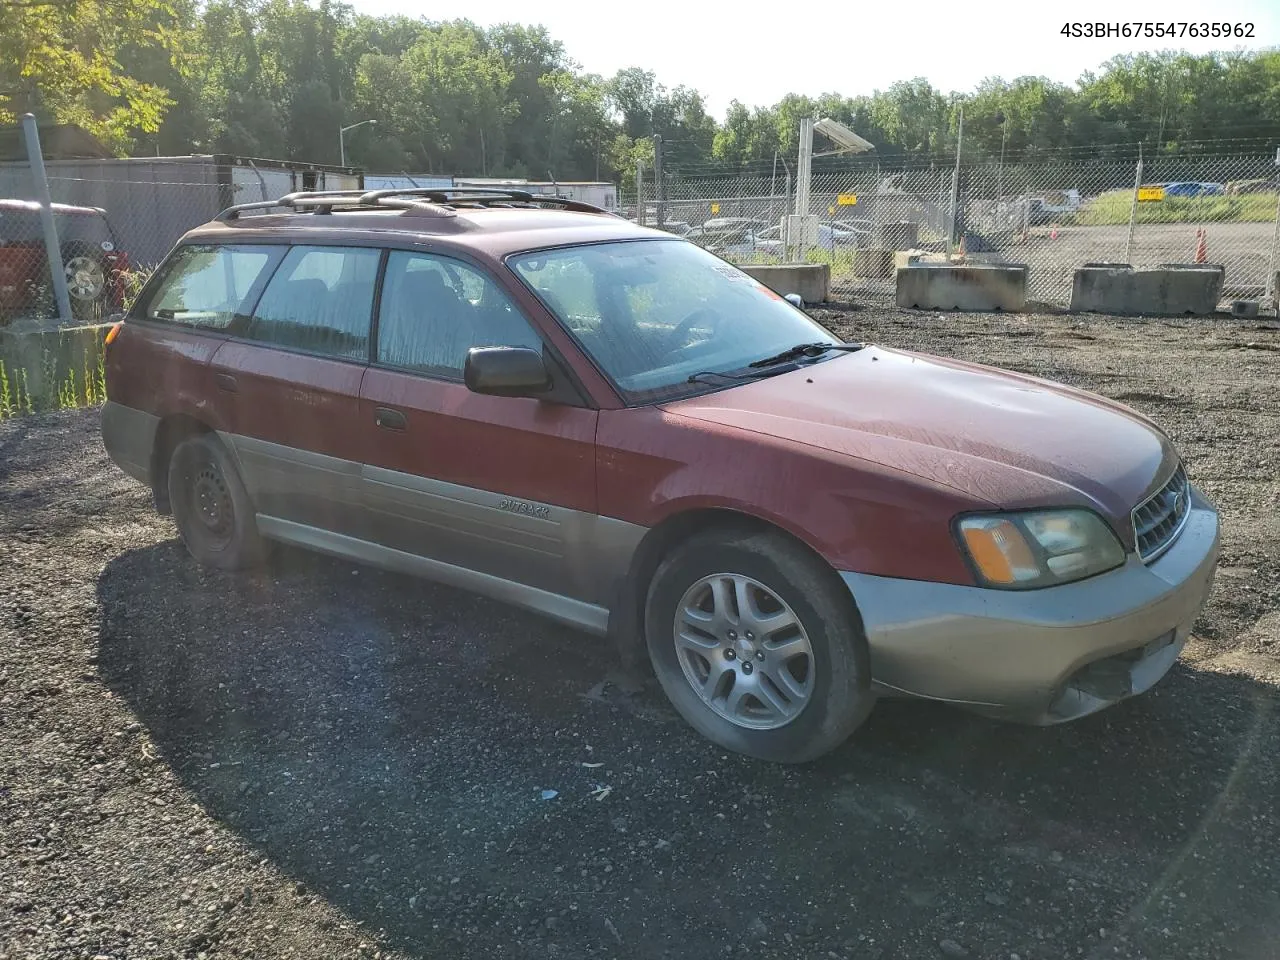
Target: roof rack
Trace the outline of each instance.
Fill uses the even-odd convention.
[[[329,214],[337,210],[348,212],[375,209],[395,209],[418,216],[439,217],[453,217],[459,208],[503,207],[516,208],[542,208],[548,206],[571,212],[604,213],[609,212],[593,205],[563,197],[532,194],[526,191],[483,188],[395,188],[370,191],[356,190],[315,191],[290,193],[278,199],[244,203],[225,208],[215,219],[222,222],[236,220],[245,212],[280,208],[316,214]]]

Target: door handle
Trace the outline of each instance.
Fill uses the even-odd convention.
[[[238,386],[236,378],[228,374],[216,374],[214,379],[216,385],[219,389],[227,392],[234,393],[238,391]]]
[[[375,407],[375,425],[385,429],[402,431],[406,428],[407,422],[404,414],[396,410],[384,407]]]

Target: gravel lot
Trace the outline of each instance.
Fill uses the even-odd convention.
[[[848,745],[816,765],[787,769],[720,754],[685,727],[651,686],[638,691],[616,674],[604,643],[459,592],[288,550],[259,575],[221,575],[196,568],[139,486],[116,472],[102,453],[92,410],[0,423],[0,958],[331,957],[904,958],[1271,960],[1280,956],[1280,419],[1280,330],[1266,321],[1135,322],[1096,317],[944,315],[864,310],[822,314],[844,336],[994,363],[1092,388],[1148,412],[1171,429],[1194,476],[1222,507],[1226,539],[1217,589],[1184,660],[1152,693],[1072,725],[1044,730],[1001,725],[933,705],[886,701]]]

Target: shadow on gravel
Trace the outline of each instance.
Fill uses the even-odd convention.
[[[407,952],[437,956],[673,956],[934,957],[941,939],[955,940],[976,956],[1270,956],[1280,915],[1280,848],[1275,823],[1277,717],[1275,693],[1241,679],[1179,669],[1151,694],[1073,725],[1048,730],[1005,726],[928,704],[883,703],[849,744],[819,764],[789,769],[725,755],[696,738],[653,691],[627,697],[605,682],[612,664],[606,644],[456,591],[292,551],[281,551],[265,574],[230,576],[199,570],[173,542],[119,555],[99,578],[101,675],[136,713],[196,801],[306,885]]]

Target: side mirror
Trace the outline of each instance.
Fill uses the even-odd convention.
[[[491,346],[470,348],[464,366],[464,382],[470,391],[482,394],[513,397],[527,397],[548,391],[553,384],[540,352],[526,347]]]
[[[785,295],[784,299],[798,309],[804,309],[804,303],[799,294],[793,293],[789,294]]]

